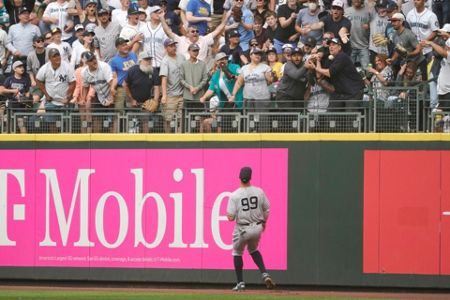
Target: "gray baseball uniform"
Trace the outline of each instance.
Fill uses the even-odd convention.
[[[241,187],[232,193],[227,206],[227,214],[234,217],[236,222],[233,234],[233,250],[232,254],[235,256],[242,256],[246,245],[250,254],[257,250],[263,229],[263,225],[269,216],[269,212],[270,204],[264,192],[261,188],[253,186],[249,186],[247,187]]]

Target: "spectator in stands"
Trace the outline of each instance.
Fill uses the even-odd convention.
[[[262,20],[265,20],[266,15],[269,10],[269,4],[267,0],[256,0],[256,8],[252,10],[254,17],[254,18],[258,17]]]
[[[185,59],[182,55],[177,54],[177,42],[171,39],[166,39],[164,42],[164,46],[166,50],[166,54],[161,63],[161,67],[160,71],[162,96],[161,100],[164,123],[164,130],[166,134],[171,132],[170,124],[176,115],[178,121],[177,128],[177,132],[181,132],[181,121],[183,105],[183,93],[184,89],[181,83],[181,73],[180,68]]]
[[[45,94],[45,110],[48,112],[60,112],[66,107],[72,97],[75,86],[75,80],[74,71],[68,63],[62,60],[61,55],[58,49],[53,48],[48,51],[49,62],[42,66],[36,76],[36,82],[38,87]],[[47,119],[50,123],[51,132],[56,132],[55,117],[48,117]]]
[[[14,62],[12,67],[13,71],[12,75],[6,78],[3,84],[4,88],[3,93],[8,93],[7,102],[7,106],[10,111],[17,112],[22,112],[26,109],[26,105],[31,105],[29,90],[31,85],[28,77],[25,73],[25,64],[21,61]],[[17,118],[17,124],[21,133],[26,133],[26,127],[23,118]]]
[[[31,92],[39,89],[36,85],[36,76],[39,70],[44,64],[48,62],[48,50],[44,45],[44,36],[37,36],[33,38],[33,44],[34,50],[29,53],[27,57],[27,62],[26,66],[27,68],[27,72],[29,75],[31,83],[31,88],[32,88]],[[39,100],[43,96],[42,91],[40,91],[40,95]]]
[[[273,46],[272,48],[267,49],[266,53],[267,59],[267,64],[271,67],[272,71],[272,74],[274,74],[274,83],[278,83],[279,79],[280,81],[282,76],[281,70],[283,65],[283,63],[279,62],[276,50]]]
[[[82,125],[85,121],[87,126],[81,126],[80,131],[82,133],[92,133],[92,121],[91,110],[92,102],[95,101],[95,91],[91,85],[86,94],[83,98],[83,83],[82,72],[86,67],[84,54],[83,57],[81,58],[77,68],[75,71],[75,78],[76,84],[71,103],[77,105],[80,113],[80,120]]]
[[[328,78],[321,74],[315,71],[315,64],[313,59],[308,59],[305,63],[305,67],[312,72],[313,76],[309,76],[308,84],[305,93],[305,101],[307,101],[306,105],[308,112],[317,113],[321,113],[326,112],[329,105],[330,95],[335,92],[333,85],[331,85]]]
[[[297,19],[297,15],[301,7],[296,0],[288,0],[287,4],[281,5],[278,9],[278,17],[279,25],[281,29],[276,31],[273,43],[278,53],[282,53],[282,46],[287,43],[291,44],[293,48],[297,46],[297,43],[300,35],[295,28],[295,24]]]
[[[342,0],[334,0],[332,3],[332,7],[331,14],[324,17],[320,19],[318,23],[314,23],[309,26],[310,30],[318,30],[323,29],[324,32],[332,32],[335,37],[339,37],[342,42],[342,49],[347,55],[351,55],[351,45],[349,42],[349,36],[351,29],[351,23],[344,15],[344,4]]]
[[[119,36],[124,39],[129,40],[128,44],[132,52],[137,53],[140,49],[143,38],[143,34],[140,33],[139,28],[142,23],[140,22],[139,18],[139,14],[140,14],[138,10],[131,7],[128,9],[127,22],[122,28]]]
[[[213,96],[217,96],[220,100],[219,104],[220,108],[223,108],[227,110],[235,108],[242,108],[243,96],[242,92],[242,88],[238,90],[233,102],[229,101],[236,81],[237,76],[239,75],[240,67],[238,64],[233,64],[228,62],[228,58],[226,54],[222,52],[215,55],[216,68],[215,72],[214,72],[209,84],[209,87],[205,94],[200,98],[200,102],[204,103]]]
[[[8,13],[9,17],[9,23],[11,26],[20,22],[20,17],[19,19],[21,9],[24,7],[28,10],[26,11],[32,12],[34,8],[35,4],[35,0],[13,0],[9,1],[4,1],[4,5]]]
[[[264,26],[264,19],[259,16],[255,16],[254,21],[253,32],[254,30],[254,38],[257,42],[259,48],[260,48],[264,51],[271,47],[272,44],[269,38],[266,27],[265,29]]]
[[[117,23],[112,23],[110,20],[110,15],[109,10],[105,9],[101,9],[98,11],[99,25],[94,30],[96,37],[99,42],[99,46],[102,60],[108,63],[117,51],[115,46],[115,42],[120,33],[121,29],[120,25]]]
[[[160,6],[152,6],[150,10],[150,21],[140,27],[139,31],[144,35],[143,46],[143,50],[149,53],[152,57],[152,61],[154,72],[159,73],[161,62],[163,58],[165,51],[163,43],[168,38],[166,34],[163,29],[160,16],[164,13]]]
[[[153,93],[155,100],[159,102],[160,88],[160,77],[153,71],[152,62],[151,63],[152,57],[148,52],[143,51],[138,55],[139,63],[133,66],[128,70],[124,85],[130,105],[131,107],[136,108],[141,107],[145,101],[151,99]],[[149,117],[140,118],[140,132],[147,133],[149,132]]]
[[[50,2],[47,6],[44,12],[42,19],[45,23],[49,25],[51,30],[58,28],[61,32],[61,41],[71,40],[74,27],[74,23],[71,16],[69,14],[68,9],[69,3],[64,0],[57,0],[54,2]],[[62,55],[64,59],[64,54],[62,54]]]
[[[44,35],[44,46],[47,47],[51,42],[52,44],[52,36],[51,32],[46,32]]]
[[[110,64],[112,71],[112,75],[114,79],[112,89],[115,96],[114,104],[115,108],[119,113],[123,113],[126,101],[126,95],[125,91],[123,87],[123,83],[127,73],[128,69],[137,63],[137,57],[135,53],[131,52],[128,44],[128,40],[119,37],[116,41],[117,54],[111,59]]]
[[[145,20],[140,20],[143,21],[150,21],[150,10],[149,1],[147,0],[138,0],[139,10],[145,13]]]
[[[52,36],[52,43],[50,43],[47,47],[49,48],[53,48],[58,49],[62,59],[66,62],[68,63],[72,54],[72,49],[69,43],[62,41],[62,33],[60,29],[56,27],[55,27],[51,30]]]
[[[438,19],[440,25],[442,26],[445,24],[450,23],[450,2],[445,0],[433,0],[432,3],[432,9],[433,13],[435,13]]]
[[[305,40],[303,48],[303,55],[304,53],[303,61],[306,61],[309,57],[312,54],[317,52],[316,46],[317,42],[315,38],[311,36],[310,36],[305,39]]]
[[[261,49],[255,47],[252,51],[250,56],[251,60],[249,64],[243,66],[237,79],[231,96],[230,96],[229,101],[234,102],[237,94],[242,85],[244,85],[244,104],[246,109],[250,112],[268,112],[271,106],[269,87],[273,80],[271,68],[266,64],[261,62],[263,53]],[[267,131],[268,127],[267,117],[261,117],[260,119],[261,125],[258,131],[263,132]]]
[[[19,23],[13,25],[9,28],[8,33],[8,37],[6,47],[14,57],[15,60],[21,60],[22,62],[26,62],[27,55],[33,50],[33,38],[41,35],[39,28],[29,23],[30,11],[26,7],[22,7],[19,11],[18,20],[19,18]]]
[[[226,36],[227,35],[228,44],[226,44],[221,47],[220,52],[225,53],[228,57],[228,62],[232,64],[244,65],[248,63],[248,60],[240,46],[240,35],[237,29],[232,29],[228,31],[227,30]]]
[[[82,27],[89,31],[94,31],[98,24],[97,11],[97,1],[95,0],[88,0],[84,2],[84,11],[79,1],[75,1],[76,5],[77,5],[75,10],[73,9],[69,9],[69,14],[71,14],[75,12],[78,16],[80,21],[80,24],[84,26]]]
[[[304,65],[303,58],[303,51],[297,47],[292,50],[291,57],[291,61],[286,63],[283,71],[283,75],[278,86],[276,96],[278,107],[288,111],[291,110],[304,108],[304,97],[307,81],[307,69]]]
[[[391,11],[395,8],[393,4],[385,0],[377,2],[375,7],[370,10],[370,31],[369,42],[370,62],[374,63],[375,56],[379,54],[384,54],[388,55],[388,49],[387,45],[389,40],[387,38],[386,33],[387,27],[390,23],[388,13],[388,5]],[[361,65],[362,68],[367,68],[367,65]]]
[[[258,41],[254,38],[249,41],[249,46],[248,50],[244,51],[244,55],[246,56],[249,61],[250,61],[250,54],[253,49],[258,48],[259,48],[258,45]]]
[[[369,21],[370,17],[368,8],[362,5],[363,0],[352,0],[352,6],[345,11],[345,16],[349,19],[351,23],[350,38],[350,43],[352,48],[351,57],[354,64],[359,63],[360,67],[366,68],[370,62],[368,46],[369,48]]]
[[[189,112],[192,110],[203,110],[205,105],[198,100],[204,95],[204,89],[207,85],[208,79],[208,75],[206,63],[198,59],[199,52],[200,48],[197,44],[191,44],[188,48],[189,55],[190,55],[189,59],[185,61],[181,64],[180,71],[181,83],[184,88],[183,96],[184,100],[184,105],[185,109]]]
[[[234,0],[233,8],[231,10],[227,15],[228,16],[227,25],[225,28],[227,30],[234,29],[238,31],[240,35],[240,44],[239,44],[243,51],[248,50],[249,46],[249,42],[254,36],[253,29],[253,25],[254,21],[252,12],[244,6],[243,0]]]
[[[118,24],[122,27],[126,26],[127,21],[128,9],[130,5],[130,0],[120,0],[121,8],[112,10],[111,15],[111,21],[114,23]]]
[[[170,28],[174,34],[181,36],[183,31],[183,34],[186,34],[186,30],[183,28],[181,19],[179,15],[179,10],[175,11],[169,6],[167,1],[165,0],[161,0],[160,3],[161,8],[164,13],[164,18],[167,24]],[[220,22],[214,25],[218,25],[211,28],[215,30],[220,23]]]
[[[367,68],[367,72],[374,75],[370,79],[370,81],[366,79],[367,80],[366,84],[371,85],[373,89],[373,94],[374,100],[384,101],[384,102],[388,101],[388,97],[390,94],[388,90],[383,88],[387,86],[391,83],[390,82],[394,80],[394,76],[393,72],[391,68],[386,61],[388,57],[384,54],[378,54],[375,58],[375,68],[371,67]]]
[[[431,46],[443,59],[441,63],[441,68],[439,73],[438,80],[437,88],[439,100],[439,107],[446,111],[450,109],[450,38],[447,37],[444,48],[432,41],[426,41],[427,45]]]
[[[412,61],[420,68],[421,74],[423,80],[427,80],[427,63],[425,58],[422,53],[422,48],[418,42],[413,32],[405,27],[403,23],[405,21],[405,17],[401,13],[397,13],[392,16],[390,20],[395,30],[395,32],[392,37],[393,42],[396,50],[388,61],[388,63],[393,63],[400,59],[407,61]]]
[[[83,34],[85,31],[85,29],[83,25],[81,24],[77,24],[74,29],[75,33],[75,38],[71,46],[72,46],[72,52],[74,53],[79,51],[80,50],[76,48],[82,48],[83,46]]]
[[[199,35],[206,35],[208,32],[208,24],[211,20],[211,7],[209,3],[204,0],[189,0],[186,10],[186,18],[188,22],[188,26],[191,27],[195,26],[199,31]]]
[[[309,25],[319,22],[319,15],[321,12],[318,0],[308,0],[307,7],[300,10],[296,19],[295,28],[298,33],[300,33],[300,42],[305,43],[307,37],[311,37],[315,38],[319,43],[322,39],[322,30],[311,30]]]
[[[96,55],[92,52],[86,51],[88,52],[83,53],[83,57],[86,63],[87,67],[83,69],[81,75],[83,83],[83,88],[82,99],[87,99],[88,91],[91,86],[96,92],[96,102],[91,103],[92,108],[96,109],[100,108],[104,109],[109,108],[113,109],[115,100],[115,84],[116,79],[114,77],[110,66],[106,63],[97,59]],[[93,132],[100,132],[101,124],[101,118],[95,117],[93,119]],[[111,132],[117,132],[118,127],[118,122],[114,122]]]
[[[200,35],[199,30],[195,27],[188,27],[185,36],[180,36],[174,33],[167,23],[165,17],[165,16],[162,12],[159,16],[161,21],[162,26],[167,36],[177,42],[177,48],[178,54],[184,55],[187,60],[190,56],[188,49],[189,45],[195,44],[199,46],[199,52],[198,59],[206,62],[208,59],[208,52],[210,47],[214,44],[214,40],[222,31],[225,25],[225,19],[220,23],[218,27],[214,29],[214,31],[206,35]]]
[[[330,104],[334,108],[345,108],[350,111],[354,110],[354,108],[359,106],[359,102],[354,103],[363,99],[364,83],[351,60],[350,56],[343,52],[342,41],[338,38],[334,38],[328,42],[330,53],[333,57],[333,59],[329,68],[322,68],[320,59],[316,59],[316,72],[326,77],[330,78],[330,83],[335,87],[335,92],[331,95],[331,99],[335,101]]]
[[[100,59],[100,54],[99,49],[94,46],[95,32],[86,30],[83,33],[83,42],[82,46],[73,51],[70,62],[71,66],[75,69],[78,65],[80,62],[82,54],[87,51],[93,52],[97,57],[97,59]]]
[[[272,45],[274,44],[274,40],[278,30],[282,30],[283,29],[279,26],[277,17],[275,13],[276,12],[270,11],[266,14],[266,19],[265,19],[267,26],[267,30],[268,38],[269,38]],[[280,54],[282,52],[277,52],[277,54]]]

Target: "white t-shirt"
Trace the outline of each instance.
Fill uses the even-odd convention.
[[[139,31],[144,34],[143,46],[143,50],[151,54],[153,58],[152,63],[153,67],[160,67],[163,58],[165,54],[165,49],[163,43],[168,38],[163,29],[161,23],[153,30],[151,23],[147,22],[142,26],[140,26]]]
[[[71,20],[71,18],[67,12],[69,4],[68,2],[63,2],[65,3],[61,4],[57,2],[52,2],[50,3],[49,3],[44,12],[43,16],[48,17],[53,17],[59,19],[58,24],[51,24],[50,27],[52,29],[58,27],[62,32],[62,40],[64,40],[68,39],[72,37],[72,32],[67,33],[63,30],[69,20]]]
[[[60,43],[62,44],[58,44],[52,43],[47,46],[48,49],[54,48],[59,50],[62,60],[63,60],[69,63],[70,61],[70,57],[72,54],[72,48],[69,43],[65,42]]]
[[[241,68],[240,73],[244,79],[244,87],[243,91],[244,97],[246,99],[270,100],[270,94],[267,82],[265,77],[265,73],[271,72],[271,68],[267,64],[261,63],[253,69],[251,69],[252,65],[250,64],[246,65]]]
[[[441,67],[437,82],[438,86],[438,95],[444,95],[448,93],[450,93],[450,51],[447,50],[447,57],[442,60],[441,63]]]
[[[211,33],[204,36],[199,36],[199,40],[195,43],[200,47],[198,59],[204,61],[206,61],[208,57],[208,51],[210,46],[214,44],[214,41],[213,34]],[[188,37],[175,35],[175,41],[178,42],[177,49],[177,53],[182,55],[184,56],[186,60],[190,57],[188,50],[189,45],[193,43],[187,38]]]
[[[41,67],[36,75],[36,79],[45,83],[45,88],[49,96],[53,98],[52,103],[55,105],[61,106],[65,105],[59,101],[67,98],[67,93],[70,83],[75,81],[75,76],[73,68],[65,61],[61,61],[60,67],[55,70],[52,67],[51,62],[48,62]]]
[[[4,30],[0,29],[0,60],[4,58],[6,52],[6,48],[7,39],[8,35],[7,34]]]
[[[106,101],[112,98],[110,86],[110,82],[113,78],[112,71],[110,65],[102,61],[98,61],[98,65],[97,70],[91,72],[88,67],[82,70],[82,77],[83,87],[87,87],[92,86],[96,92],[98,101],[104,105]]]
[[[406,20],[411,27],[411,30],[415,35],[420,43],[421,40],[426,40],[430,34],[434,31],[439,29],[439,22],[436,15],[430,10],[426,8],[419,14],[415,8],[407,14]],[[426,54],[432,51],[432,47],[428,46],[423,48],[423,54]]]
[[[120,8],[118,9],[114,9],[111,14],[111,19],[113,23],[116,23],[123,27],[127,24],[127,20],[128,12],[127,10],[123,10]]]
[[[136,26],[130,25],[127,21],[127,23],[122,29],[119,36],[125,39],[132,40],[138,33],[139,35],[139,28],[141,25],[141,23],[140,21]],[[142,24],[146,24],[144,23],[142,23]]]
[[[406,15],[412,10],[415,8],[414,4],[414,0],[403,0],[403,3],[401,7],[401,11]],[[425,1],[425,5],[427,8],[431,8],[432,2],[432,0],[427,0]],[[448,0],[443,0],[446,1]]]

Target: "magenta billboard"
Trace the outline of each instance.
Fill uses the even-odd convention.
[[[263,187],[271,203],[270,217],[260,247],[268,270],[287,270],[287,215],[288,149],[250,149],[80,149],[0,150],[0,266],[57,267],[171,268],[178,269],[232,269],[231,238],[234,224],[226,219],[226,207],[229,195],[239,186],[238,173],[241,166],[251,166],[253,170],[252,184]],[[254,267],[249,262],[246,267]],[[252,261],[248,256],[245,261]]]

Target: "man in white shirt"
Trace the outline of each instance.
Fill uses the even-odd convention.
[[[69,40],[72,36],[72,32],[74,25],[72,19],[69,15],[68,11],[69,3],[64,0],[57,0],[57,1],[49,3],[44,12],[42,19],[45,23],[50,25],[50,29],[58,28],[62,30],[62,40]]]
[[[51,30],[52,36],[52,43],[47,46],[47,48],[54,48],[58,49],[61,55],[62,59],[66,62],[70,62],[70,58],[72,54],[72,49],[69,43],[62,41],[62,34],[61,30],[57,27],[56,27]]]
[[[425,40],[432,41],[436,36],[436,30],[440,29],[438,20],[436,15],[429,9],[425,7],[425,0],[415,0],[414,2],[415,8],[410,11],[407,15],[406,20],[409,24],[413,33],[414,33],[417,38],[418,42]],[[422,53],[428,58],[432,50],[433,49],[429,46],[423,48]]]
[[[129,41],[128,44],[132,52],[138,53],[141,43],[143,36],[139,31],[140,24],[144,23],[139,21],[139,17],[140,11],[133,8],[129,8],[128,11],[127,23],[123,27],[120,33],[120,37]]]
[[[113,23],[117,23],[122,27],[124,27],[126,25],[127,21],[128,10],[130,3],[130,1],[128,0],[120,0],[121,6],[122,4],[121,8],[115,9],[112,11],[111,15],[111,19]]]
[[[163,44],[167,37],[167,36],[163,29],[160,19],[159,15],[163,13],[161,7],[155,5],[151,7],[150,12],[150,21],[140,26],[139,30],[143,35],[143,50],[149,53],[153,57],[152,61],[152,65],[155,70],[154,71],[159,73],[159,69],[163,58],[165,53],[165,49]]]

